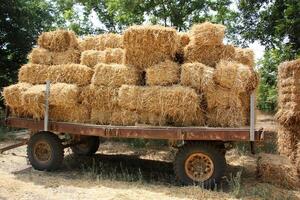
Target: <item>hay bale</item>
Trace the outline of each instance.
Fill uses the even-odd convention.
[[[125,56],[124,60],[125,64],[134,67],[141,69],[145,69],[167,59],[172,59],[175,55],[177,47],[177,37],[176,30],[172,28],[168,28],[156,25],[152,26],[132,26],[125,31],[124,36],[124,40]]]
[[[18,75],[18,80],[21,82],[25,82],[33,84],[44,84],[48,77],[48,72],[50,67],[46,65],[34,64],[29,64],[31,63],[23,65],[19,70]]]
[[[100,86],[93,85],[91,84],[82,90],[80,95],[80,99],[82,99],[82,104],[88,107],[90,107],[96,110],[102,110],[110,112],[116,107],[117,103],[118,88],[114,87]]]
[[[136,85],[139,83],[140,79],[140,72],[136,69],[132,67],[128,67],[124,65],[116,64],[105,64],[101,63],[95,66],[95,72],[92,79],[92,84],[97,85],[103,85],[113,87],[118,87],[124,84],[131,84]]]
[[[166,61],[159,63],[150,67],[146,69],[146,84],[151,86],[156,85],[168,85],[175,84],[179,82],[180,70],[180,66],[176,63],[169,60],[166,60]]]
[[[67,122],[81,123],[90,122],[90,110],[86,107],[82,105],[78,104],[77,105],[65,107],[63,106],[51,106],[49,110],[49,117],[51,120]]]
[[[300,59],[297,60],[286,62],[281,63],[278,68],[278,106],[279,108],[276,114],[276,118],[279,123],[285,126],[292,126],[300,122],[300,100],[299,91],[300,87],[299,83],[300,75]]]
[[[249,66],[232,61],[221,60],[217,65],[213,76],[215,83],[220,85],[221,86],[229,89],[234,90],[239,93],[240,92],[248,92],[252,91],[257,87],[258,83],[258,76],[256,72],[251,68]]]
[[[99,63],[99,60],[105,60],[105,53],[104,51],[90,50],[85,50],[87,51],[83,51],[81,54],[80,64],[82,64],[92,68]]]
[[[55,30],[57,31],[45,32],[43,33],[39,36],[38,41],[38,45],[41,47],[49,50],[52,51],[60,52],[65,51],[70,48],[77,48],[78,46],[77,38],[76,37],[74,32],[73,31],[61,30]]]
[[[191,43],[184,48],[184,58],[185,62],[199,62],[209,66],[214,67],[221,59],[226,60],[231,60],[234,58],[234,54],[235,50],[233,45],[221,45],[223,44],[217,45],[196,45],[192,43]]]
[[[90,84],[93,73],[93,70],[86,66],[78,64],[72,64],[56,65],[50,66],[35,64],[26,64],[20,68],[18,76],[20,82],[25,82],[33,84],[42,84],[49,80],[53,83],[62,82],[72,84],[76,84],[80,86],[86,85]]]
[[[298,142],[300,137],[297,137],[297,135],[300,136],[298,127],[285,127],[281,125],[277,128],[278,135],[277,133],[277,149],[280,154],[288,157],[292,163],[294,163],[296,158],[297,142]]]
[[[192,43],[196,45],[218,45],[222,44],[224,36],[225,30],[225,26],[224,26],[220,24],[215,24],[208,22],[203,22],[205,23],[198,24],[194,24],[191,29],[190,32],[191,43]]]
[[[74,63],[75,64],[79,64],[80,62],[80,51],[76,49],[69,49],[63,52],[51,52],[52,58],[52,63],[53,65],[70,64]]]
[[[28,56],[29,62],[33,64],[51,65],[52,65],[52,56],[51,51],[50,53],[47,49],[41,48],[33,48],[29,55]]]
[[[177,48],[176,53],[182,55],[184,54],[184,47],[188,45],[190,41],[190,35],[189,37],[188,33],[183,32],[179,32],[178,34],[177,32]]]
[[[195,62],[193,63],[186,63],[181,66],[181,71],[180,84],[186,86],[191,87],[195,89],[200,93],[202,93],[207,86],[213,84],[213,79],[212,79],[214,71],[214,68],[212,68],[201,63]]]
[[[107,48],[123,48],[123,36],[118,34],[110,33],[106,33],[108,34],[102,34],[94,36],[88,36],[85,38],[79,41],[79,47],[81,51],[92,50],[100,50],[102,51],[106,49]]]
[[[81,64],[86,65],[90,67],[93,67],[98,64],[101,63],[112,64],[110,63],[120,64],[122,63],[124,56],[124,50],[120,48],[113,48],[115,49],[110,48],[103,51],[91,50],[84,51],[81,55]]]
[[[11,85],[3,88],[2,96],[4,97],[5,104],[10,107],[12,108],[21,107],[22,103],[21,97],[22,93],[29,89],[32,85],[27,83],[16,83],[18,84]]]
[[[75,85],[63,83],[61,83],[51,84],[50,88],[49,105],[58,106],[66,108],[69,107],[74,107],[77,105],[79,92],[78,87]],[[44,110],[45,96],[46,86],[44,85],[35,85],[25,90],[27,91],[22,92],[21,99],[22,104],[21,105],[30,113],[36,118],[41,119],[44,115]]]
[[[257,175],[258,177],[261,181],[281,186],[291,189],[298,189],[300,186],[299,178],[297,177],[297,173],[295,168],[287,158],[288,157],[278,155],[261,153],[258,158],[257,163]]]
[[[203,115],[200,109],[200,98],[194,90],[190,88],[179,86],[161,87],[163,86],[151,86],[147,87],[123,85],[120,89],[118,95],[118,105],[123,109],[134,111],[140,113],[144,112],[149,113],[153,113],[157,114],[163,118],[168,118],[177,125],[190,125],[201,122],[201,124],[196,124],[199,125],[204,124]]]
[[[255,63],[254,58],[254,53],[252,49],[248,48],[237,48],[239,47],[235,48],[235,53],[234,60],[237,62],[241,63],[250,67],[254,67]]]

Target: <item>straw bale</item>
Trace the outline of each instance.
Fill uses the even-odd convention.
[[[295,162],[296,157],[296,153],[297,143],[299,140],[300,133],[298,129],[300,127],[285,127],[281,125],[277,128],[278,133],[277,136],[277,149],[280,154],[288,157],[291,161],[291,162]]]
[[[180,72],[180,66],[176,63],[169,60],[166,60],[166,61],[159,63],[146,69],[146,84],[151,86],[156,85],[169,85],[174,84],[179,82]]]
[[[289,189],[298,189],[300,186],[300,181],[298,177],[297,176],[296,168],[292,164],[287,158],[288,157],[278,155],[270,154],[260,153],[257,162],[257,175],[258,177],[261,181],[281,186],[285,187]]]
[[[35,64],[29,64],[31,63],[23,65],[19,70],[18,77],[18,78],[20,82],[25,82],[33,84],[44,84],[48,77],[49,66],[45,65]]]
[[[184,50],[184,58],[185,62],[199,62],[209,66],[214,67],[221,59],[228,60],[232,60],[234,57],[234,46],[232,45],[221,45],[223,44],[217,45],[196,45],[191,43],[185,47]]]
[[[258,76],[256,72],[251,68],[249,66],[232,61],[221,60],[217,65],[213,77],[216,84],[218,84],[223,87],[240,92],[247,92],[252,91],[257,87],[258,83]]]
[[[177,32],[177,49],[176,53],[178,54],[182,54],[183,56],[184,52],[184,47],[188,45],[190,41],[190,37],[189,37],[188,33],[183,32],[179,32],[178,34]]]
[[[78,104],[79,105],[69,106],[71,107],[57,106],[51,106],[49,110],[49,118],[52,120],[58,121],[73,122],[79,123],[90,122],[90,110],[86,107],[82,105]]]
[[[75,64],[79,64],[80,62],[80,51],[76,49],[69,49],[63,52],[51,52],[52,56],[52,63],[53,65],[68,64],[74,63]]]
[[[29,62],[34,64],[38,64],[51,65],[52,63],[52,56],[51,51],[50,53],[47,49],[41,48],[33,48],[29,55],[28,56]]]
[[[245,125],[250,125],[250,99],[251,93],[249,92],[243,92],[239,94],[239,98],[241,102],[243,111],[243,116],[245,120]]]
[[[20,68],[19,73],[19,82],[25,82],[33,84],[42,84],[49,80],[53,83],[62,82],[66,83],[75,84],[81,86],[90,84],[93,73],[93,70],[88,67],[84,65],[76,64],[72,64],[56,65],[50,66],[35,64],[26,64]]]
[[[128,67],[124,65],[118,64],[107,64],[99,63],[99,64],[95,66],[95,72],[92,79],[92,83],[95,85],[102,85],[114,87],[118,87],[124,84],[131,84],[136,85],[139,83],[140,79],[140,72],[136,69],[132,67]]]
[[[254,58],[254,53],[252,49],[248,48],[237,48],[239,47],[235,48],[235,53],[234,60],[237,62],[241,63],[250,67],[254,67],[255,63]]]
[[[123,63],[124,55],[124,50],[120,48],[111,48],[104,50],[105,54],[105,58],[104,61],[100,60],[97,62],[101,62],[109,64],[110,63],[114,63],[121,64]]]
[[[215,24],[208,22],[203,22],[205,23],[198,24],[194,24],[191,29],[190,32],[191,41],[193,44],[200,45],[218,45],[222,44],[224,36],[225,30],[225,26],[224,26],[220,24]]]
[[[177,47],[177,37],[176,30],[172,28],[168,28],[156,25],[152,26],[147,26],[132,26],[125,31],[124,36],[124,40],[125,56],[124,60],[125,64],[141,69],[145,69],[156,64],[165,60],[174,58]]]
[[[300,139],[299,139],[297,144],[297,148],[295,149],[297,149],[296,156],[295,165],[297,169],[298,177],[300,180]]]
[[[21,95],[22,101],[22,106],[24,106],[28,112],[32,114],[33,116],[33,118],[41,119],[44,115],[45,109],[44,105],[45,99],[45,85],[34,85],[22,93],[22,97]]]
[[[82,104],[88,107],[91,107],[96,110],[102,110],[111,112],[116,106],[117,102],[118,88],[114,87],[100,86],[98,86],[91,84],[82,90],[80,95],[82,100]],[[93,114],[93,109],[92,112]]]
[[[22,93],[30,88],[33,85],[26,83],[16,83],[18,84],[11,85],[3,88],[2,96],[4,97],[5,103],[7,105],[12,108],[19,107],[21,107],[22,103],[21,98]]]
[[[300,95],[299,91],[300,87],[299,81],[300,75],[300,59],[295,60],[287,62],[280,63],[278,70],[278,106],[279,108],[276,117],[277,121],[281,124],[287,126],[292,126],[300,122]]]
[[[88,36],[85,38],[79,41],[79,47],[81,51],[92,50],[104,50],[107,48],[123,48],[123,36],[118,34],[110,33],[105,33],[107,34],[102,34],[94,36]]]
[[[21,106],[17,106],[19,107],[10,107],[10,115],[16,117],[28,118],[32,118],[32,114],[28,112],[28,111],[25,107]]]
[[[209,85],[213,84],[213,79],[212,79],[214,71],[214,68],[212,68],[203,64],[198,62],[193,62],[195,63],[186,63],[181,66],[181,75],[180,79],[181,81],[181,85],[187,86],[196,89],[199,93],[203,92],[205,88]]]
[[[81,53],[81,61],[80,63],[87,66],[92,68],[99,63],[99,60],[105,60],[105,53],[104,51],[90,50],[86,50]]]
[[[57,31],[45,32],[43,33],[39,36],[38,41],[38,45],[43,48],[47,49],[51,51],[60,52],[65,51],[70,48],[77,48],[78,46],[77,38],[76,37],[74,32],[73,31],[61,30],[55,30]]]
[[[110,64],[112,63],[121,64],[123,60],[124,56],[124,50],[120,48],[113,48],[115,49],[110,48],[103,51],[91,50],[89,50],[82,52],[81,57],[81,64],[89,66],[89,67],[93,67],[99,63],[103,63]]]
[[[199,117],[203,119],[203,114],[200,109],[200,98],[197,94],[193,89],[181,86],[176,86],[176,85],[168,87],[156,86],[151,86],[147,87],[123,85],[120,89],[118,95],[118,103],[120,107],[127,110],[136,111],[139,113],[145,112],[150,113],[154,113],[159,115],[163,118],[168,118],[172,121],[177,125],[190,125],[201,122],[204,123],[204,120],[199,119]]]

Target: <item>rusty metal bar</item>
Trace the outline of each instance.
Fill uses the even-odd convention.
[[[26,140],[23,140],[23,141],[16,144],[11,145],[0,149],[0,154],[1,154],[6,151],[19,147],[27,144],[28,142],[27,138]]]
[[[61,133],[65,133],[79,135],[84,135],[106,137],[140,138],[153,139],[162,139],[185,140],[202,140],[235,141],[250,141],[249,128],[223,128],[201,127],[168,127],[146,126],[119,126],[101,125],[85,124],[73,123],[59,122],[49,121],[49,131]],[[43,130],[43,121],[39,121],[31,119],[17,118],[11,118],[13,117],[7,119],[7,125],[14,127],[31,129],[36,130]],[[261,131],[255,131],[255,140],[261,140]]]

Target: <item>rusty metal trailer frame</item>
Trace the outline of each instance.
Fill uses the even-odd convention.
[[[172,127],[150,126],[122,126],[100,125],[62,122],[50,121],[48,123],[47,131],[59,133],[65,133],[77,135],[95,136],[104,137],[138,138],[153,139],[183,140],[196,140],[219,141],[250,141],[250,128],[222,128],[200,127]],[[24,128],[32,130],[35,132],[44,131],[44,121],[23,118],[7,117],[4,123],[8,126],[18,128]],[[263,133],[260,129],[259,131],[254,131],[254,137],[255,141],[260,141],[263,137]]]

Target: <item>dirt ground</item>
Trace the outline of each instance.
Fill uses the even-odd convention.
[[[6,152],[0,155],[0,199],[28,199],[32,200],[49,199],[102,199],[106,200],[149,199],[158,199],[162,200],[169,199],[275,199],[300,199],[300,191],[289,190],[278,186],[260,182],[256,176],[256,167],[257,155],[243,154],[234,149],[227,152],[226,157],[228,164],[226,175],[223,180],[219,188],[215,191],[209,191],[197,186],[184,187],[179,185],[174,178],[174,173],[172,167],[172,160],[174,156],[175,150],[165,147],[159,149],[152,147],[146,149],[135,148],[123,143],[112,141],[107,141],[101,145],[97,154],[91,157],[77,157],[72,154],[70,150],[65,150],[65,159],[62,168],[55,172],[44,172],[35,170],[27,163],[26,152],[26,145]],[[16,141],[8,140],[0,142],[0,147],[11,144]],[[266,117],[262,119],[267,119],[273,123],[271,118]]]

